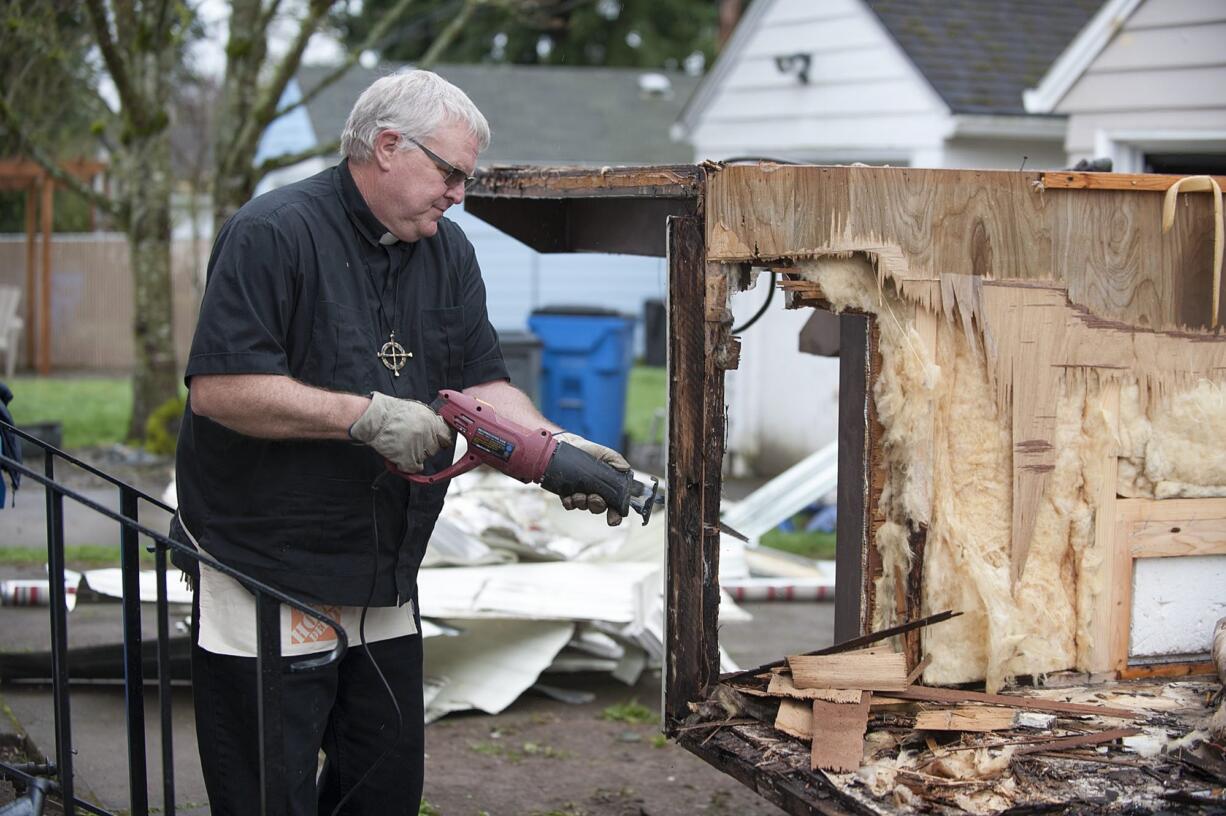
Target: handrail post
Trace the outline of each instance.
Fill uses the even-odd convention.
[[[123,650],[125,682],[125,702],[129,764],[130,812],[136,816],[148,816],[147,761],[145,725],[140,584],[139,538],[137,530],[128,522],[121,522],[120,541],[121,557]],[[130,487],[120,487],[120,514],[133,522],[138,522],[138,496]]]
[[[56,768],[65,816],[75,816],[76,810],[70,706],[68,686],[67,645],[67,611],[65,594],[64,511],[63,495],[56,486],[49,484],[45,489],[47,516],[48,565],[51,637],[53,702],[55,722]],[[44,451],[44,474],[54,484],[54,461],[50,451]]]
[[[282,713],[282,673],[280,626],[280,604],[274,599],[262,593],[256,595],[257,633],[257,713],[260,748],[261,812],[264,816],[281,816],[288,812],[288,808]]]
[[[159,541],[155,550],[155,560],[157,587],[158,673],[158,690],[161,721],[161,746],[163,785],[163,813],[171,814],[175,813],[175,801],[171,669],[169,646],[170,637],[167,580],[167,560],[166,549]]]

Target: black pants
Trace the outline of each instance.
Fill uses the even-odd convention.
[[[422,658],[422,638],[416,635],[377,642],[365,648],[353,644],[340,663],[307,672],[283,673],[285,759],[288,772],[289,812],[293,816],[327,816],[393,742],[395,747],[347,801],[342,814],[418,814],[424,774]],[[260,789],[256,694],[256,659],[216,655],[194,646],[192,664],[194,703],[198,744],[212,815],[241,816],[259,813]],[[397,716],[371,661],[372,655],[395,693],[403,724],[397,741]],[[324,772],[316,786],[319,749],[328,757]]]

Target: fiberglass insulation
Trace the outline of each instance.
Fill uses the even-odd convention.
[[[985,679],[991,691],[1010,677],[1083,667],[1089,656],[1092,612],[1097,595],[1105,590],[1099,568],[1103,559],[1094,542],[1094,499],[1102,488],[1110,455],[1118,444],[1104,409],[1104,392],[1114,387],[1092,371],[1068,368],[1062,376],[1054,442],[1058,455],[1039,509],[1029,559],[1016,587],[1009,582],[1012,499],[1011,418],[999,402],[980,337],[939,316],[935,318],[935,343],[923,341],[915,328],[918,306],[898,296],[892,281],[879,277],[864,257],[819,259],[802,268],[837,309],[855,307],[878,315],[882,368],[873,393],[884,434],[882,449],[890,470],[878,506],[885,519],[873,539],[883,559],[883,573],[875,589],[874,629],[897,622],[896,601],[911,565],[908,531],[927,526],[922,581],[923,615],[952,608],[965,614],[924,631],[923,650],[932,657],[923,681],[939,685]],[[1139,460],[1146,462],[1161,453],[1170,459],[1181,443],[1177,433],[1158,444],[1159,428],[1185,425],[1174,416],[1160,416],[1147,429]],[[1216,471],[1164,463],[1159,481],[1209,479],[1226,484],[1226,452]],[[1226,400],[1219,396],[1217,403],[1226,417]]]

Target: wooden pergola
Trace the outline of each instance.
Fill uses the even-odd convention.
[[[25,320],[27,353],[32,364],[40,374],[49,374],[51,369],[51,238],[53,229],[54,193],[57,182],[43,166],[29,159],[9,158],[0,160],[0,190],[22,190],[26,191],[25,222],[26,241]],[[61,163],[62,170],[88,183],[106,170],[106,164],[98,161],[79,159]],[[36,232],[41,232],[41,259],[36,237]],[[91,230],[97,214],[91,206]]]

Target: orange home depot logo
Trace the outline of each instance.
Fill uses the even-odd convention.
[[[336,640],[336,634],[333,628],[322,621],[310,616],[295,608],[291,608],[290,627],[291,625],[290,640],[291,645],[305,644]],[[322,605],[315,608],[321,613],[339,622],[341,607],[337,605]]]

